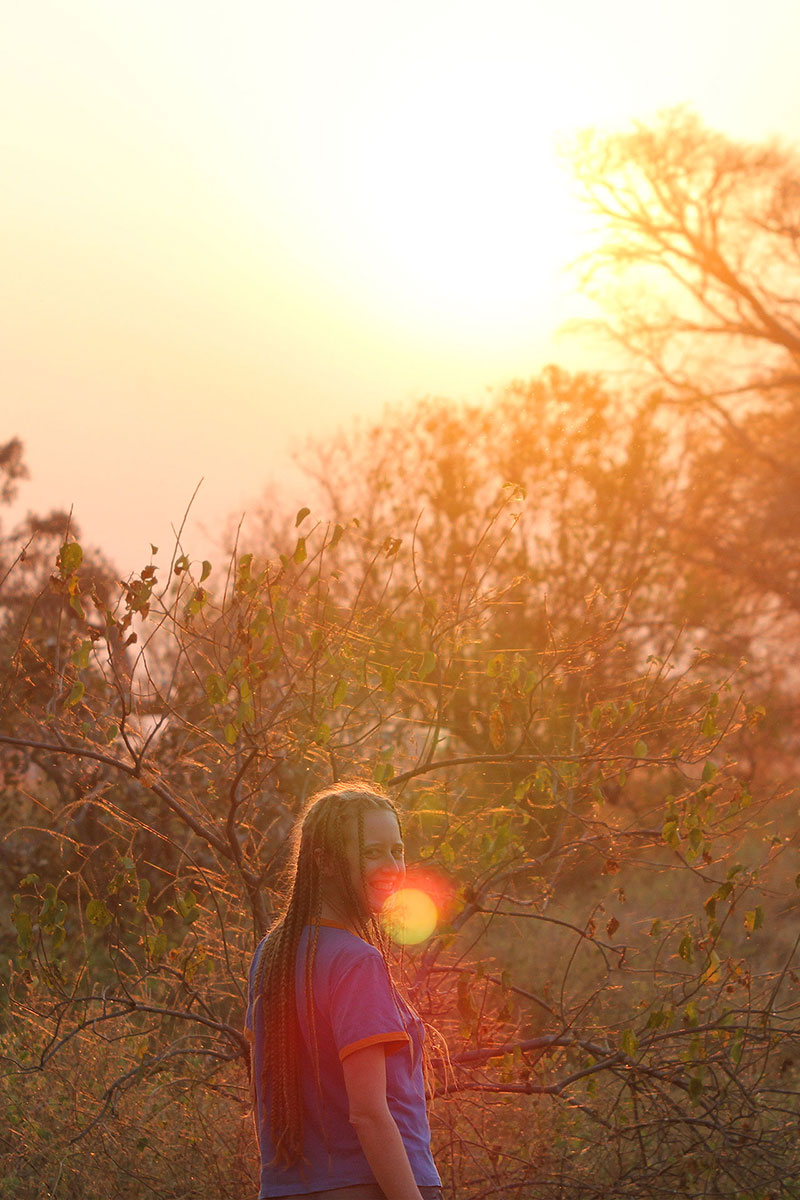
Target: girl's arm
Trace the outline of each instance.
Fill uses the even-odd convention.
[[[355,1051],[344,1059],[342,1065],[349,1106],[349,1117],[373,1174],[388,1200],[423,1200],[413,1176],[407,1153],[399,1131],[388,1107],[386,1093],[385,1046],[379,1043]]]

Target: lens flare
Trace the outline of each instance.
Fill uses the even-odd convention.
[[[381,914],[382,924],[393,940],[404,945],[415,945],[427,939],[435,930],[438,920],[438,913],[436,905],[429,895],[417,888],[403,887],[388,897]]]
[[[438,912],[439,923],[448,921],[453,914],[457,905],[456,889],[452,880],[439,870],[429,867],[413,865],[408,868],[404,881],[407,888],[417,889],[425,893],[434,903]]]

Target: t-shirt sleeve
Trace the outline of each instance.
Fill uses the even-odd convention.
[[[337,972],[331,987],[331,1020],[335,1044],[340,1061],[359,1049],[375,1044],[384,1043],[387,1055],[401,1049],[410,1041],[394,995],[385,962],[378,951],[371,948]]]

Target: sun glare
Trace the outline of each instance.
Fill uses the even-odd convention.
[[[423,90],[387,112],[372,127],[372,143],[364,156],[361,227],[369,259],[361,269],[379,276],[402,304],[445,318],[493,324],[513,318],[539,302],[546,287],[574,252],[574,218],[565,201],[566,189],[547,137],[535,130],[527,146],[521,147],[507,112],[513,100],[491,87],[473,94],[447,81],[438,89]]]
[[[230,128],[250,166],[245,174],[259,181],[248,200],[267,233],[279,178],[284,238],[306,279],[325,280],[362,320],[387,319],[399,332],[417,326],[444,337],[468,330],[471,338],[495,338],[499,329],[539,327],[552,321],[549,309],[566,289],[562,270],[580,251],[583,214],[571,194],[571,180],[557,157],[557,143],[578,124],[580,89],[573,85],[566,97],[564,78],[551,63],[531,63],[521,47],[485,49],[475,31],[456,40],[439,30],[439,41],[418,44],[393,37],[379,63],[356,60],[333,22],[323,47],[313,38],[302,48],[307,69],[300,79],[285,78],[280,127],[266,117],[275,79],[265,76],[262,96],[254,87],[251,105],[230,110]],[[264,147],[264,129],[275,142],[271,150]]]
[[[404,945],[415,945],[427,939],[434,931],[438,922],[438,913],[436,905],[429,895],[420,889],[412,888],[404,888],[398,890],[388,898],[381,914],[382,924],[394,941]]]
[[[521,137],[520,113],[530,111],[530,98],[517,80],[503,73],[503,65],[475,62],[417,81],[404,94],[386,94],[363,121],[353,124],[342,146],[342,162],[349,162],[350,182],[332,202],[328,218],[340,227],[339,243],[348,253],[348,265],[340,265],[341,277],[393,308],[395,318],[413,318],[442,327],[467,325],[487,331],[510,322],[531,321],[558,289],[560,271],[578,251],[580,215],[570,196],[566,177],[555,157],[556,125],[540,116],[526,123]]]
[[[420,867],[410,867],[406,875],[406,885],[390,895],[381,911],[381,921],[385,930],[394,941],[403,945],[416,945],[430,937],[440,925],[452,916],[456,902],[456,890],[452,882],[440,872]]]

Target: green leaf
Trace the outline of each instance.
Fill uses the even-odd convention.
[[[186,615],[190,617],[194,615],[203,608],[208,599],[208,592],[202,588],[197,588],[192,598],[186,607]]]
[[[702,782],[705,783],[711,782],[717,774],[718,768],[710,759],[705,762],[702,774]]]
[[[147,949],[152,960],[159,960],[166,953],[167,945],[166,933],[161,932],[156,935],[148,935],[146,940]]]
[[[315,735],[315,741],[321,745],[327,745],[332,735],[332,730],[329,724],[325,722],[321,722],[317,728]]]
[[[381,681],[384,692],[388,695],[392,694],[396,687],[396,670],[390,665],[385,665],[381,671]]]
[[[335,687],[332,698],[331,705],[334,710],[340,706],[346,698],[348,687],[346,680],[340,677]]]
[[[703,1092],[704,1086],[701,1078],[697,1076],[692,1076],[689,1081],[688,1092],[690,1098],[693,1103],[698,1103]]]
[[[522,688],[523,693],[527,695],[531,692],[538,682],[538,674],[533,670],[529,670],[526,675]]]
[[[297,542],[293,556],[293,561],[298,565],[304,562],[307,558],[306,541],[305,537],[300,537]]]
[[[718,732],[713,712],[708,711],[705,716],[701,731],[704,736],[711,738],[715,736]]]
[[[628,1057],[633,1057],[637,1052],[639,1043],[635,1033],[629,1029],[623,1032],[620,1043],[623,1053]]]
[[[136,907],[138,911],[143,911],[146,906],[147,901],[149,897],[151,885],[150,880],[146,878],[141,878],[139,882],[138,894],[136,902]]]
[[[250,628],[251,636],[256,639],[263,638],[270,623],[270,614],[268,609],[261,605],[257,610],[252,620]]]
[[[67,913],[67,906],[64,901],[60,899],[54,885],[50,882],[46,886],[39,913],[39,923],[42,930],[52,934],[58,926],[62,926]]]
[[[88,921],[92,924],[100,928],[104,928],[112,922],[113,917],[104,900],[97,898],[90,900],[86,907],[86,916]]]
[[[502,673],[503,669],[503,660],[502,656],[498,654],[489,661],[487,668],[487,675],[491,678],[499,677]]]
[[[764,919],[764,914],[762,906],[758,905],[755,909],[747,912],[745,916],[745,929],[749,932],[755,932],[763,925]]]
[[[690,934],[686,933],[679,944],[678,953],[680,958],[690,964],[693,960],[693,940]]]
[[[634,756],[641,759],[647,755],[647,746],[646,742],[640,739],[634,744]]]
[[[423,655],[422,662],[417,672],[419,680],[423,680],[432,673],[436,666],[436,656],[433,651],[429,649]]]
[[[710,950],[708,965],[703,973],[702,980],[703,984],[714,983],[719,979],[720,973],[721,960],[715,949]]]
[[[66,701],[66,706],[71,707],[80,702],[84,695],[85,691],[85,686],[82,680],[76,680]]]
[[[32,920],[30,914],[19,909],[12,912],[12,921],[15,926],[17,933],[17,941],[19,949],[26,954],[31,948],[33,944],[33,929]]]
[[[295,527],[298,527],[303,521],[309,515],[311,511],[309,507],[304,506],[299,509],[296,516]]]
[[[63,543],[59,553],[58,562],[63,577],[73,573],[81,564],[83,560],[83,552],[81,546],[76,541]]]
[[[224,734],[226,741],[229,745],[233,745],[237,740],[239,735],[239,731],[233,723],[228,723],[225,727]]]
[[[494,749],[499,750],[505,745],[506,739],[506,731],[504,718],[501,709],[496,705],[490,713],[489,722],[489,733],[491,743]]]
[[[676,819],[672,818],[668,818],[664,823],[662,830],[662,837],[665,843],[673,849],[677,850],[680,844],[680,840],[678,832],[678,823]]]
[[[89,664],[89,655],[91,650],[92,644],[91,640],[87,640],[82,642],[80,646],[75,651],[71,657],[71,661],[74,666],[79,669],[86,669]]]
[[[205,682],[205,687],[207,698],[212,705],[216,705],[224,703],[227,697],[227,691],[223,682],[217,674],[211,673],[207,678]]]
[[[199,917],[200,913],[197,904],[197,897],[193,891],[188,890],[183,897],[178,897],[176,901],[176,908],[186,924],[191,924]]]
[[[231,662],[225,672],[224,678],[225,684],[230,685],[239,676],[243,673],[243,663],[241,657],[237,655]]]
[[[334,530],[329,543],[329,548],[332,549],[336,546],[343,536],[344,529],[341,525],[337,523],[334,528]]]
[[[212,570],[212,566],[211,562],[207,560],[203,560],[201,574],[199,582],[202,583],[208,578]]]
[[[531,776],[526,776],[516,784],[513,795],[516,802],[524,798],[530,789],[532,778]]]

